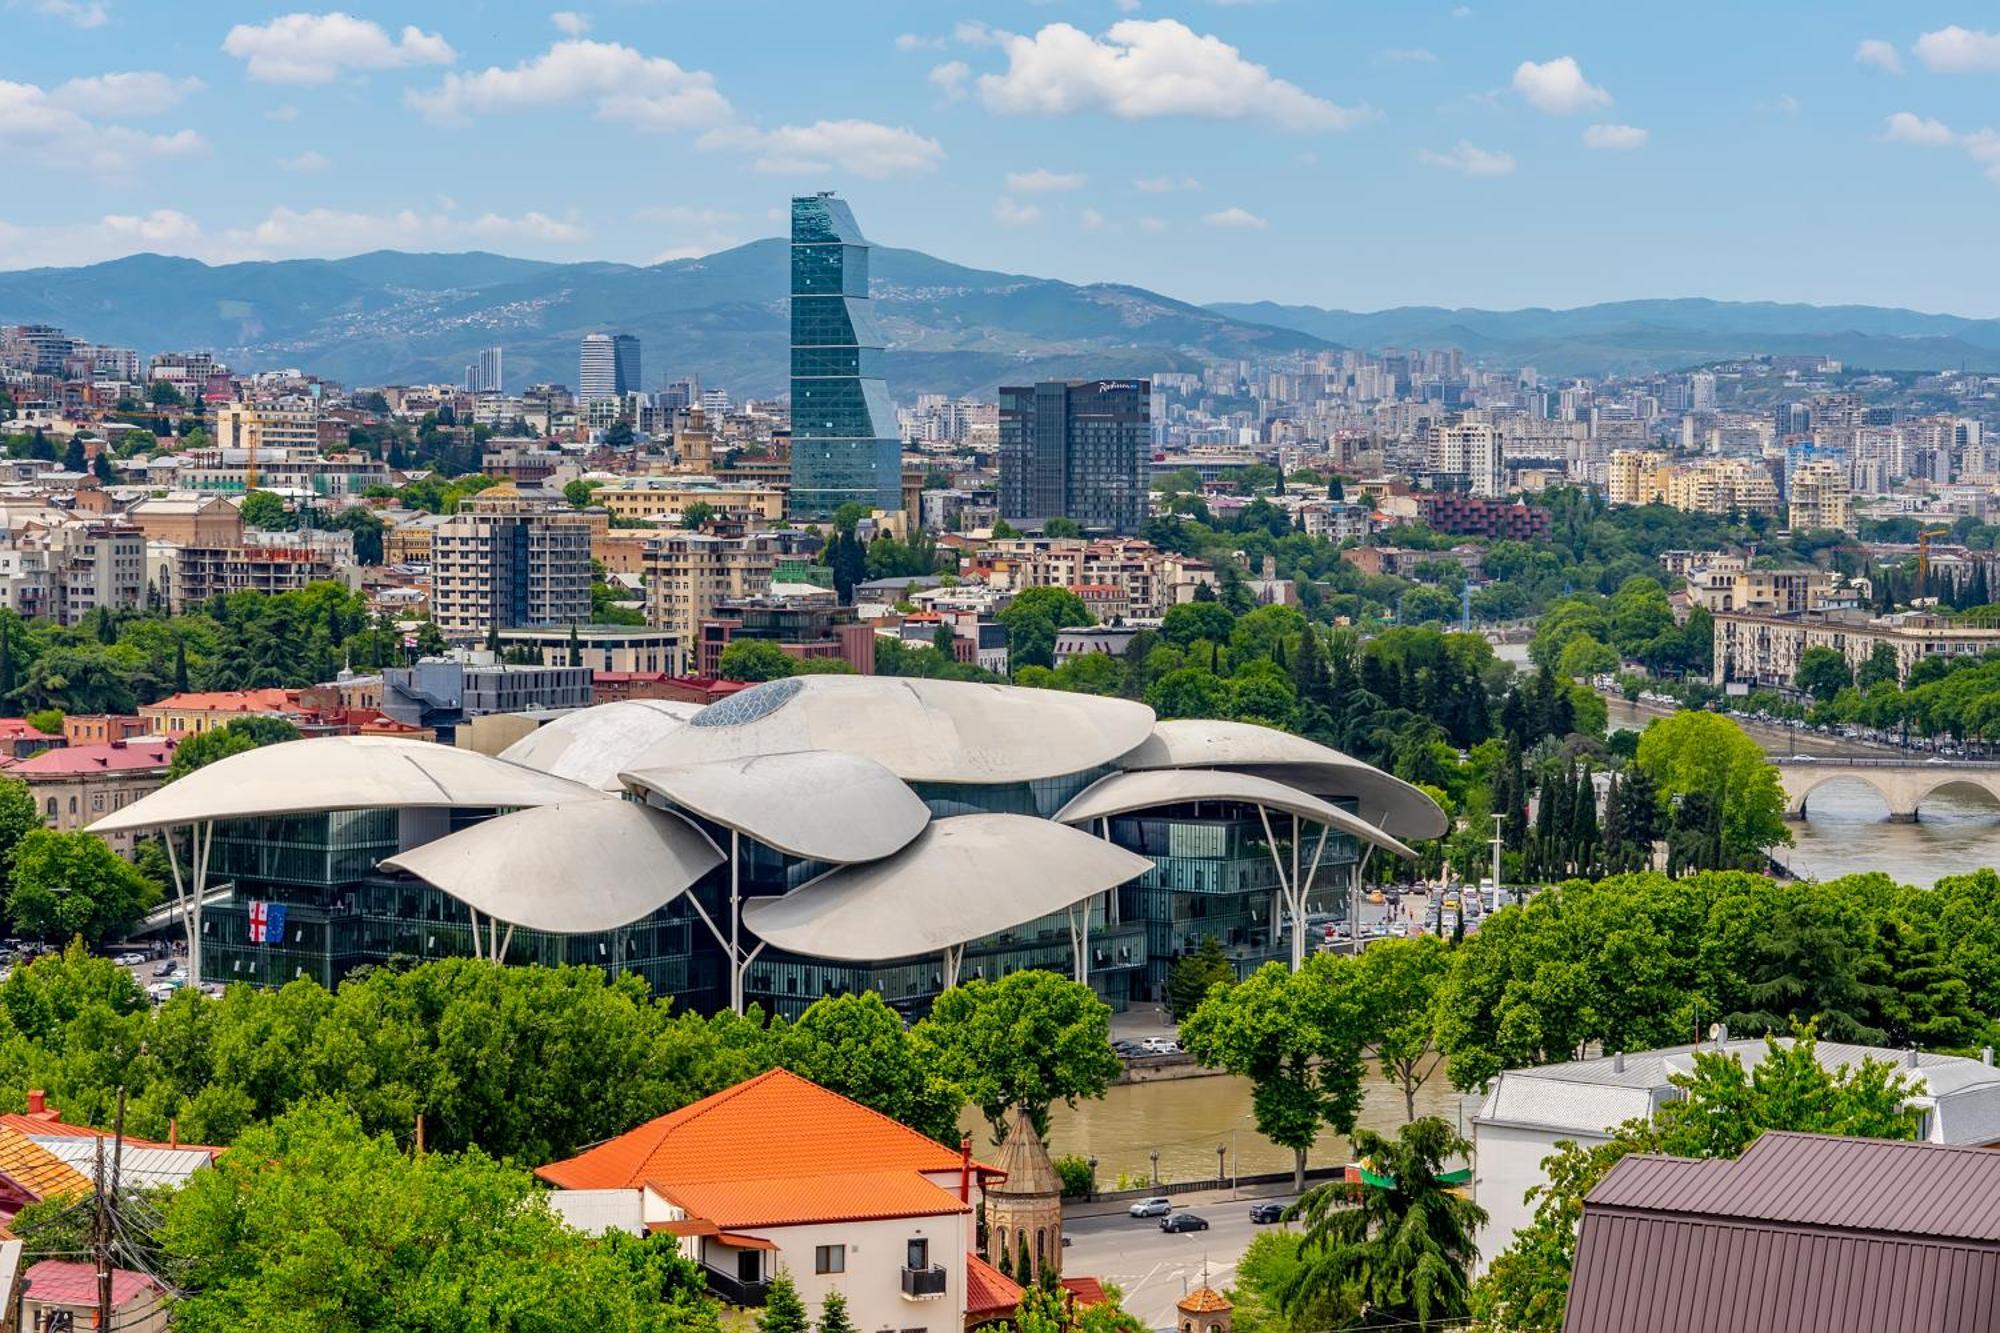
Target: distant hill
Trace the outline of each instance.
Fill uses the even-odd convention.
[[[1607,303],[1564,310],[1533,308],[1509,311],[1408,307],[1365,313],[1263,302],[1213,304],[1206,308],[1230,317],[1293,329],[1339,344],[1373,350],[1388,347],[1460,348],[1469,357],[1507,366],[1532,365],[1545,375],[1595,375],[1663,370],[1757,354],[1819,355],[1876,370],[2000,369],[2000,322],[1882,307],[1733,302],[1688,298]]]
[[[629,332],[642,338],[645,384],[690,374],[743,395],[770,395],[785,388],[788,369],[788,243],[770,238],[704,257],[645,267],[608,263],[548,263],[493,255],[378,252],[337,260],[295,260],[211,266],[192,260],[141,254],[88,267],[0,272],[0,322],[49,322],[99,342],[151,351],[208,348],[245,370],[297,366],[352,384],[456,381],[483,346],[502,345],[509,387],[544,380],[575,384],[578,338],[598,329]],[[913,250],[877,248],[871,258],[876,312],[890,347],[886,366],[893,393],[990,391],[996,384],[1043,377],[1120,377],[1197,368],[1205,360],[1325,348],[1316,335],[1257,324],[1130,286],[1071,283],[962,267]]]

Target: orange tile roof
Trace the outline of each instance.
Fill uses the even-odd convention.
[[[0,1172],[37,1198],[64,1197],[92,1190],[91,1180],[18,1132],[0,1127]]]
[[[174,711],[206,711],[243,713],[294,710],[299,707],[299,691],[273,687],[246,690],[180,693],[163,698],[152,704],[141,706],[140,713],[144,715]]]
[[[1180,1300],[1177,1304],[1178,1309],[1191,1313],[1209,1313],[1227,1311],[1234,1307],[1219,1293],[1210,1287],[1203,1285],[1198,1287]],[[1102,1297],[1101,1287],[1098,1295]]]
[[[966,1273],[966,1316],[970,1318],[1010,1313],[1019,1306],[1024,1288],[977,1255],[968,1253]]]
[[[572,1158],[537,1168],[538,1177],[566,1189],[652,1188],[693,1215],[726,1227],[953,1213],[966,1210],[955,1194],[924,1179],[922,1173],[957,1172],[960,1154],[874,1110],[778,1068],[654,1120]],[[974,1163],[974,1171],[992,1176],[992,1168]]]

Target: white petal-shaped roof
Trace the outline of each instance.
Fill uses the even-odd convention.
[[[1298,789],[1270,779],[1236,771],[1176,768],[1118,773],[1105,777],[1079,794],[1055,816],[1059,822],[1077,825],[1138,810],[1206,800],[1257,805],[1327,826],[1397,855],[1414,859],[1415,852],[1374,824]]]
[[[933,820],[910,845],[888,859],[836,869],[781,897],[750,900],[743,908],[743,923],[769,944],[802,955],[840,961],[867,961],[933,953],[1016,927],[1082,901],[1151,870],[1152,861],[1058,823],[1022,815],[976,814]]]
[[[1062,776],[1113,762],[1146,739],[1153,725],[1151,709],[1130,701],[1014,686],[895,677],[816,675],[762,683],[708,706],[682,730],[657,743],[626,770],[803,750],[839,750],[870,757],[907,782],[994,784]]]
[[[1442,809],[1418,788],[1355,758],[1297,735],[1249,723],[1201,719],[1177,719],[1157,722],[1149,738],[1119,761],[1124,769],[1225,768],[1251,772],[1323,797],[1355,798],[1362,816],[1400,839],[1442,837],[1449,825]]]
[[[859,755],[833,751],[802,751],[690,764],[652,767],[619,775],[626,787],[660,798],[789,855],[838,864],[880,859],[905,847],[929,823],[929,808],[887,768]]]
[[[647,748],[684,726],[703,705],[680,701],[643,699],[615,701],[569,712],[532,732],[502,751],[499,758],[537,770],[610,791],[618,788],[617,774]]]
[[[684,819],[623,799],[588,799],[521,810],[492,818],[384,860],[382,865],[415,875],[491,918],[523,928],[563,934],[582,934],[614,929],[642,919],[678,897],[725,858],[707,836]]]
[[[395,737],[340,736],[311,738],[265,746],[214,762],[93,823],[90,832],[105,833],[282,814],[385,807],[524,807],[591,799],[612,800],[588,787],[469,750]]]

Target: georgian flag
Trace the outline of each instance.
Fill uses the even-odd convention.
[[[249,938],[252,943],[274,944],[284,942],[285,904],[252,900],[249,905]]]

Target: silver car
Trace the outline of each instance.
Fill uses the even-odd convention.
[[[1172,1211],[1171,1201],[1165,1197],[1154,1197],[1137,1201],[1130,1206],[1128,1212],[1131,1217],[1142,1218],[1164,1216]]]

